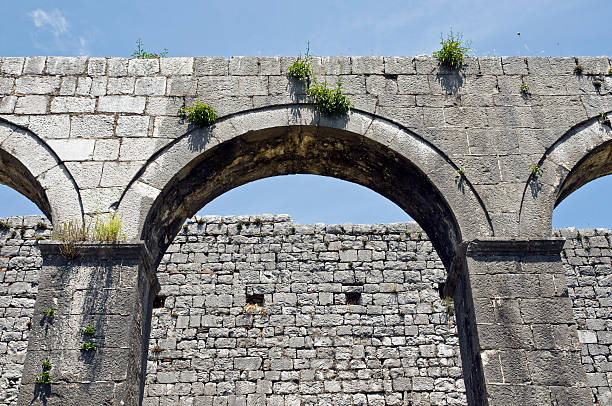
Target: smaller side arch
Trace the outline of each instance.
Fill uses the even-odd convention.
[[[66,221],[83,219],[83,214],[81,198],[75,181],[60,159],[42,139],[30,131],[0,118],[0,183],[11,187],[24,195],[34,202],[47,217],[56,225]]]
[[[549,236],[552,230],[552,215],[555,207],[570,194],[590,181],[612,173],[612,128],[600,122],[598,118],[594,117],[576,126],[561,137],[547,150],[538,163],[541,169],[541,176],[536,177],[532,174],[527,181],[521,202],[520,217],[520,235],[530,237],[542,237]]]

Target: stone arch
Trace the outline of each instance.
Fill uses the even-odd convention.
[[[7,121],[0,119],[0,183],[11,187],[27,197],[36,204],[47,217],[56,225],[64,221],[75,220],[81,220],[83,215],[81,199],[76,183],[67,169],[56,154],[52,151],[42,139],[30,131]]]
[[[600,122],[597,116],[575,126],[555,142],[544,154],[538,163],[543,173],[538,177],[530,175],[526,184],[521,202],[519,231],[521,235],[534,237],[549,236],[552,229],[552,216],[554,208],[573,192],[590,181],[612,173],[612,128]]]
[[[481,200],[467,179],[457,179],[457,166],[439,150],[415,134],[387,120],[356,110],[343,118],[330,118],[319,115],[311,105],[288,105],[243,112],[223,118],[210,128],[192,130],[156,154],[133,179],[119,202],[118,211],[126,219],[125,228],[129,236],[144,239],[156,265],[186,219],[218,195],[247,182],[270,176],[298,173],[305,173],[331,176],[361,184],[394,201],[420,224],[432,239],[434,246],[448,269],[454,257],[456,248],[463,240],[493,234],[490,220]]]

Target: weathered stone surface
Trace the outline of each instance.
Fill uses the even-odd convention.
[[[211,403],[232,396],[262,393],[267,404],[292,396],[300,400],[327,399],[341,392],[356,402],[375,388],[390,388],[380,404],[393,404],[392,396],[398,396],[399,402],[426,401],[435,404],[466,404],[456,331],[452,303],[441,302],[436,287],[446,279],[444,269],[426,236],[414,224],[319,226],[313,235],[308,226],[294,225],[288,216],[210,217],[191,219],[170,247],[157,272],[162,288],[153,316],[144,404],[178,403],[206,395]],[[0,313],[5,332],[0,337],[0,352],[12,348],[15,354],[1,360],[0,401],[15,405],[29,331],[28,319],[36,322],[42,315],[32,313],[37,294],[38,274],[42,262],[34,238],[50,238],[50,223],[39,217],[8,219],[13,228],[0,233]],[[585,304],[604,310],[611,306],[603,289],[598,297],[593,289],[577,297],[578,286],[606,286],[611,258],[598,252],[596,256],[587,253],[590,239],[600,246],[609,230],[581,230],[582,237],[568,240],[564,250],[565,266],[575,316],[579,323],[583,365],[597,402],[608,401],[607,360],[599,355],[611,351],[610,330],[604,323],[596,324],[597,318],[584,319]],[[508,405],[519,398],[536,406],[563,395],[581,403],[580,389],[568,388],[565,395],[544,386],[526,387],[523,383],[531,379],[565,379],[558,366],[559,347],[552,352],[513,353],[511,347],[495,356],[503,364],[505,383],[490,388],[493,404]],[[112,332],[123,322],[111,318],[96,341],[110,349],[122,334]],[[555,341],[558,333],[549,325],[538,331],[538,324],[533,325],[533,340],[526,336],[517,344]],[[370,252],[368,261],[362,256],[350,264],[328,254],[351,251]],[[262,310],[245,311],[249,294],[263,293]],[[76,318],[65,348],[75,348],[83,338],[77,334],[81,320]],[[554,374],[531,376],[533,369],[545,371],[545,359],[553,359]],[[339,320],[322,328],[313,324],[317,318],[333,316]],[[347,305],[346,292],[360,292],[360,303]],[[569,265],[568,258],[583,258],[591,265]],[[398,298],[378,307],[375,296]],[[499,301],[493,302],[502,319],[508,314]],[[290,392],[288,377],[292,376],[301,383]],[[382,370],[390,373],[379,378],[367,372]],[[75,295],[75,305],[81,306],[86,295]],[[63,318],[60,298],[57,324]],[[561,234],[572,234],[572,230],[564,229]],[[64,391],[63,384],[53,391]],[[407,267],[395,259],[403,258]]]
[[[444,68],[432,57],[313,57],[312,64],[318,79],[334,84],[341,81],[353,107],[346,116],[330,117],[315,109],[302,84],[285,75],[295,57],[245,57],[230,58],[161,58],[147,59],[64,57],[0,58],[0,161],[0,180],[30,197],[57,223],[115,209],[124,217],[129,239],[144,235],[151,250],[164,251],[186,218],[210,197],[264,176],[303,172],[342,177],[370,187],[397,202],[425,227],[448,271],[455,260],[459,243],[493,235],[506,239],[525,238],[541,239],[550,236],[552,211],[556,203],[589,181],[609,173],[612,133],[601,117],[612,110],[612,83],[606,76],[610,58],[468,58],[459,70]],[[488,272],[473,274],[474,303],[464,306],[468,314],[478,304],[480,322],[496,324],[508,316],[509,331],[491,329],[482,340],[492,345],[500,334],[506,351],[525,344],[521,350],[572,352],[576,334],[562,271],[538,261],[520,264],[525,268],[543,266],[548,272],[481,276]],[[216,108],[220,119],[207,129],[197,129],[179,115],[179,108],[193,105],[197,99]],[[322,258],[344,264],[375,260],[374,254],[362,247],[348,247],[343,251],[324,252]],[[592,344],[593,356],[604,357],[609,334],[585,334],[582,326],[580,335]],[[406,399],[390,398],[375,386],[367,395],[350,398],[350,402],[383,401],[400,403]],[[373,296],[373,306],[394,306],[385,280]],[[589,256],[609,249],[605,236],[594,233]],[[567,393],[549,391],[551,402],[565,396],[575,400],[584,392],[575,388]],[[414,403],[439,401],[435,383],[433,393],[409,399]],[[261,252],[258,260],[263,264],[278,262],[278,252]],[[259,401],[248,383],[241,390],[242,401]],[[329,284],[348,283],[356,278],[342,270]],[[338,318],[335,314],[311,320],[325,327]],[[588,375],[589,383],[602,383],[604,370]],[[602,291],[609,286],[580,286],[579,292]],[[294,390],[289,378],[278,385],[286,393]],[[198,320],[180,318],[180,324],[198,328]],[[542,174],[534,177],[528,165],[541,164]],[[523,335],[523,325],[532,325],[533,341]],[[582,261],[579,252],[568,261],[577,267]],[[584,75],[574,75],[575,65],[583,65]],[[601,86],[596,89],[593,75],[601,75]],[[292,340],[290,349],[303,345],[297,340]],[[212,235],[223,233],[222,228],[209,230]],[[529,85],[529,93],[521,92],[521,85]],[[164,252],[152,252],[159,259]],[[518,393],[513,389],[499,394]]]

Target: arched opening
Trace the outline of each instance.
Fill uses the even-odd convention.
[[[446,279],[445,269],[427,236],[416,223],[375,224],[297,224],[288,215],[269,215],[195,216],[186,222],[166,252],[157,270],[161,289],[154,302],[144,397],[146,403],[153,404],[193,402],[197,404],[236,402],[315,404],[330,403],[466,404],[453,303],[440,298],[439,289]],[[275,188],[259,188],[256,181],[242,187],[246,193],[286,193],[287,183],[276,182]],[[217,197],[213,202],[235,198],[238,187]],[[200,212],[218,212],[208,204]],[[297,176],[283,176],[286,182],[296,181]],[[348,201],[359,207],[360,201]]]
[[[574,166],[569,174],[565,178],[558,192],[557,198],[555,202],[555,207],[557,206],[572,193],[588,183],[594,180],[607,175],[612,174],[612,141],[606,141],[591,151]]]
[[[524,236],[547,236],[551,234],[553,222],[553,210],[575,191],[592,181],[612,173],[612,130],[608,125],[601,122],[598,116],[575,126],[569,131],[561,136],[544,154],[537,163],[539,167],[538,176],[530,175],[527,179],[521,202],[520,215],[520,234]]]
[[[612,175],[606,175],[588,182],[570,194],[564,199],[558,203],[553,212],[553,228],[556,229],[569,227],[584,228],[603,228],[612,229],[612,217],[610,214],[610,203],[612,187]]]
[[[51,207],[42,187],[39,182],[22,163],[2,149],[0,149],[0,184],[5,185],[18,192],[28,200],[36,205],[41,212],[48,218],[51,219]],[[12,193],[7,188],[3,188],[2,192],[4,196],[9,197]],[[18,196],[14,196],[18,199],[24,201]]]
[[[596,403],[607,404],[612,401],[608,382],[597,378],[604,376],[608,370],[608,359],[600,354],[612,352],[612,342],[603,338],[612,335],[612,325],[600,322],[600,318],[612,312],[612,304],[610,254],[612,246],[612,216],[610,210],[612,193],[612,141],[607,141],[594,148],[581,159],[570,171],[559,188],[553,215],[554,234],[566,238],[562,258],[565,264],[568,294],[572,301],[573,312],[577,325],[579,340],[582,346],[583,362],[593,395]]]
[[[0,200],[2,204],[0,207],[0,217],[20,216],[31,215],[44,215],[38,206],[25,196],[14,189],[8,186],[0,184]]]
[[[454,262],[456,251],[463,239],[492,235],[492,227],[482,202],[467,179],[457,176],[457,167],[442,153],[426,141],[407,130],[367,114],[352,111],[348,118],[335,120],[319,117],[309,106],[282,106],[273,109],[249,112],[217,122],[213,128],[189,132],[156,154],[135,177],[118,203],[118,211],[133,219],[126,227],[129,233],[144,240],[155,267],[161,263],[167,270],[160,278],[160,283],[178,280],[183,281],[170,292],[187,292],[202,279],[217,277],[209,267],[187,264],[190,255],[170,244],[198,242],[201,236],[178,233],[189,233],[191,228],[204,227],[198,258],[209,260],[206,250],[213,242],[225,239],[224,249],[241,250],[229,242],[228,233],[241,244],[253,240],[272,238],[296,239],[295,233],[305,234],[295,225],[275,225],[283,219],[247,217],[230,221],[222,218],[202,219],[184,227],[185,221],[217,196],[249,182],[278,175],[309,174],[328,176],[356,183],[375,191],[393,202],[419,223],[420,230],[393,230],[394,244],[407,237],[420,241],[421,236],[428,236],[432,255],[417,256],[423,274],[413,272],[412,277],[424,275],[430,290],[424,295],[439,302],[420,305],[412,299],[402,299],[405,310],[393,309],[394,317],[408,314],[407,310],[423,313],[413,323],[433,317],[441,321],[441,313],[448,315],[452,302],[442,302],[430,275],[435,273],[443,279],[453,263],[461,267],[462,261]],[[224,314],[249,319],[263,304],[288,301],[295,308],[299,307],[297,296],[287,295],[292,290],[267,293],[239,286],[235,292],[216,295],[234,286],[236,265],[229,263],[224,271],[235,273],[220,277],[224,286],[200,294],[196,305],[212,307],[231,304],[237,306],[224,310]],[[342,283],[333,280],[336,268],[349,274],[360,261],[359,249],[327,241],[336,252],[330,255],[339,265],[331,266],[332,281],[327,285],[341,287],[323,307],[333,309],[330,320],[347,313],[347,302],[359,304],[359,298],[342,290]],[[388,291],[380,292],[374,313],[380,318],[370,319],[371,327],[392,329],[406,327],[395,319],[383,327],[385,300],[394,300],[401,289],[398,282],[384,282],[386,267],[376,266],[383,279],[371,285],[383,284]],[[391,390],[398,393],[437,392],[436,378],[419,376],[412,368],[414,374]],[[418,332],[405,347],[404,355],[426,354],[424,364],[437,362],[438,357],[457,351],[435,344],[420,349]],[[176,323],[194,334],[190,343],[183,343],[195,355],[199,332],[209,334],[211,326],[189,327],[191,316],[172,312],[164,317],[176,317]],[[262,263],[251,268],[266,277],[274,277],[276,272],[267,273],[265,268],[277,266],[278,252],[256,252]],[[326,273],[326,267],[296,264],[311,273],[299,280],[304,294],[309,295],[308,286],[319,270]],[[172,361],[165,352],[165,346],[175,347],[173,339],[154,343],[150,353],[161,355],[154,362]],[[327,249],[325,240],[295,248],[299,258]],[[173,371],[151,385],[153,391],[163,391],[178,375]],[[462,342],[461,346],[469,352],[463,362],[470,366],[471,375],[480,374],[469,344]],[[245,374],[259,374],[264,361],[242,360]],[[248,351],[235,340],[229,340],[221,350],[230,353]],[[186,304],[163,294],[155,300],[157,306]],[[414,253],[398,256],[391,253],[392,262],[405,265]],[[257,340],[267,335],[250,337],[248,321],[241,331],[241,339]],[[175,272],[184,266],[196,268],[189,279]],[[367,389],[375,402],[381,394],[379,385]],[[404,371],[400,361],[389,360],[389,368]],[[254,395],[252,384],[245,383],[244,396]],[[465,332],[472,327],[464,316],[460,328]],[[397,277],[405,278],[412,269],[399,269]],[[383,230],[375,238],[389,238],[391,230]],[[278,317],[290,316],[297,321],[297,312],[285,316],[280,305]],[[194,382],[198,382],[198,374],[184,372]],[[306,231],[308,237],[318,236],[315,228]],[[282,241],[268,244],[268,249],[283,245]],[[204,363],[200,370],[210,370],[212,364]],[[367,292],[366,300],[374,299],[374,292]],[[288,380],[300,379],[278,372]],[[172,260],[182,263],[175,270]],[[348,231],[337,226],[335,233]],[[205,323],[201,312],[198,322]],[[193,307],[194,297],[186,307]],[[350,232],[361,233],[358,227]],[[241,377],[235,375],[232,384]],[[291,326],[299,331],[302,326]]]
[[[366,138],[339,129],[312,127],[276,128],[260,131],[253,131],[225,142],[203,153],[176,174],[155,201],[144,224],[142,235],[152,253],[156,254],[158,262],[172,238],[181,228],[185,220],[214,198],[229,190],[251,181],[271,176],[302,173],[330,176],[360,184],[381,194],[398,205],[420,224],[430,237],[444,264],[450,267],[457,245],[461,240],[461,234],[453,214],[440,191],[431,182],[427,174],[423,173],[419,167],[391,149]]]

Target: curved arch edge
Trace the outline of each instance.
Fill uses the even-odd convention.
[[[180,171],[187,171],[196,164],[198,157],[232,140],[236,140],[249,134],[257,140],[258,131],[272,131],[276,129],[292,129],[307,128],[315,131],[333,129],[349,133],[367,140],[388,148],[418,167],[424,175],[442,194],[459,224],[462,238],[470,239],[480,236],[493,236],[492,224],[486,209],[477,192],[466,179],[463,191],[457,187],[456,176],[457,166],[445,155],[421,137],[394,123],[371,114],[353,110],[344,118],[336,119],[320,116],[311,105],[290,105],[242,112],[222,119],[209,128],[193,130],[175,140],[150,159],[129,184],[119,202],[117,211],[125,218],[135,217],[127,227],[129,237],[135,239],[146,238],[143,234],[146,221],[155,202]],[[147,216],[137,215],[136,210],[148,212]],[[297,145],[297,149],[309,147]]]
[[[24,169],[10,175],[12,180],[9,185],[31,199],[55,225],[66,221],[83,219],[83,208],[80,194],[75,180],[64,164],[43,139],[28,129],[0,117],[0,150],[20,164]],[[23,186],[23,182],[27,182],[28,187]]]
[[[528,178],[524,189],[519,212],[519,235],[531,237],[549,236],[552,231],[552,219],[554,208],[568,195],[590,181],[606,174],[604,173],[593,172],[567,188],[568,183],[581,169],[589,159],[594,154],[605,145],[612,144],[612,129],[599,122],[598,117],[593,117],[576,125],[564,134],[552,145],[547,149],[538,162],[542,172],[541,177],[536,177],[532,174]]]

